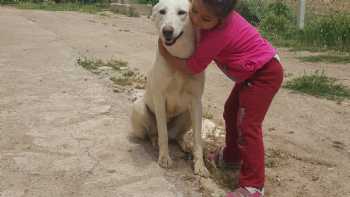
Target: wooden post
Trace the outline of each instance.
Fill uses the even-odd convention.
[[[305,0],[299,0],[298,18],[297,19],[298,24],[298,28],[302,30],[303,28],[304,30],[305,21],[304,23],[305,19]]]

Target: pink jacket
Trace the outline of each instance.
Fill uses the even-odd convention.
[[[230,78],[237,82],[244,81],[250,77],[259,69],[269,61],[276,55],[276,49],[273,48],[271,44],[262,37],[257,30],[238,13],[234,11],[225,19],[224,23],[212,30],[201,30],[198,44],[195,52],[187,61],[188,68],[195,74],[201,72],[214,60],[220,69]]]

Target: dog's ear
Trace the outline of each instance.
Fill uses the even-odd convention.
[[[151,20],[154,21],[155,21],[155,17],[158,12],[159,8],[159,3],[157,3],[157,4],[153,6],[151,16]]]

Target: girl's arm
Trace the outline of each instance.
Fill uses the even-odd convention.
[[[173,69],[181,72],[188,75],[194,75],[199,73],[205,70],[205,69],[218,54],[231,42],[232,38],[231,32],[224,30],[220,29],[216,31],[215,30],[209,33],[202,35],[192,56],[188,59],[183,59],[172,56],[163,45],[161,40],[158,41],[158,47],[161,55],[165,58],[167,62]]]
[[[158,41],[158,46],[160,54],[164,57],[167,62],[174,70],[179,71],[187,75],[192,75],[192,73],[187,66],[187,62],[186,59],[182,59],[171,55],[164,46],[160,38]]]

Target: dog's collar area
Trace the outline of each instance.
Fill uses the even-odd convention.
[[[174,38],[172,42],[168,43],[165,41],[165,45],[170,46],[171,46],[176,43],[176,42],[184,33],[184,31],[182,31],[175,39]]]

